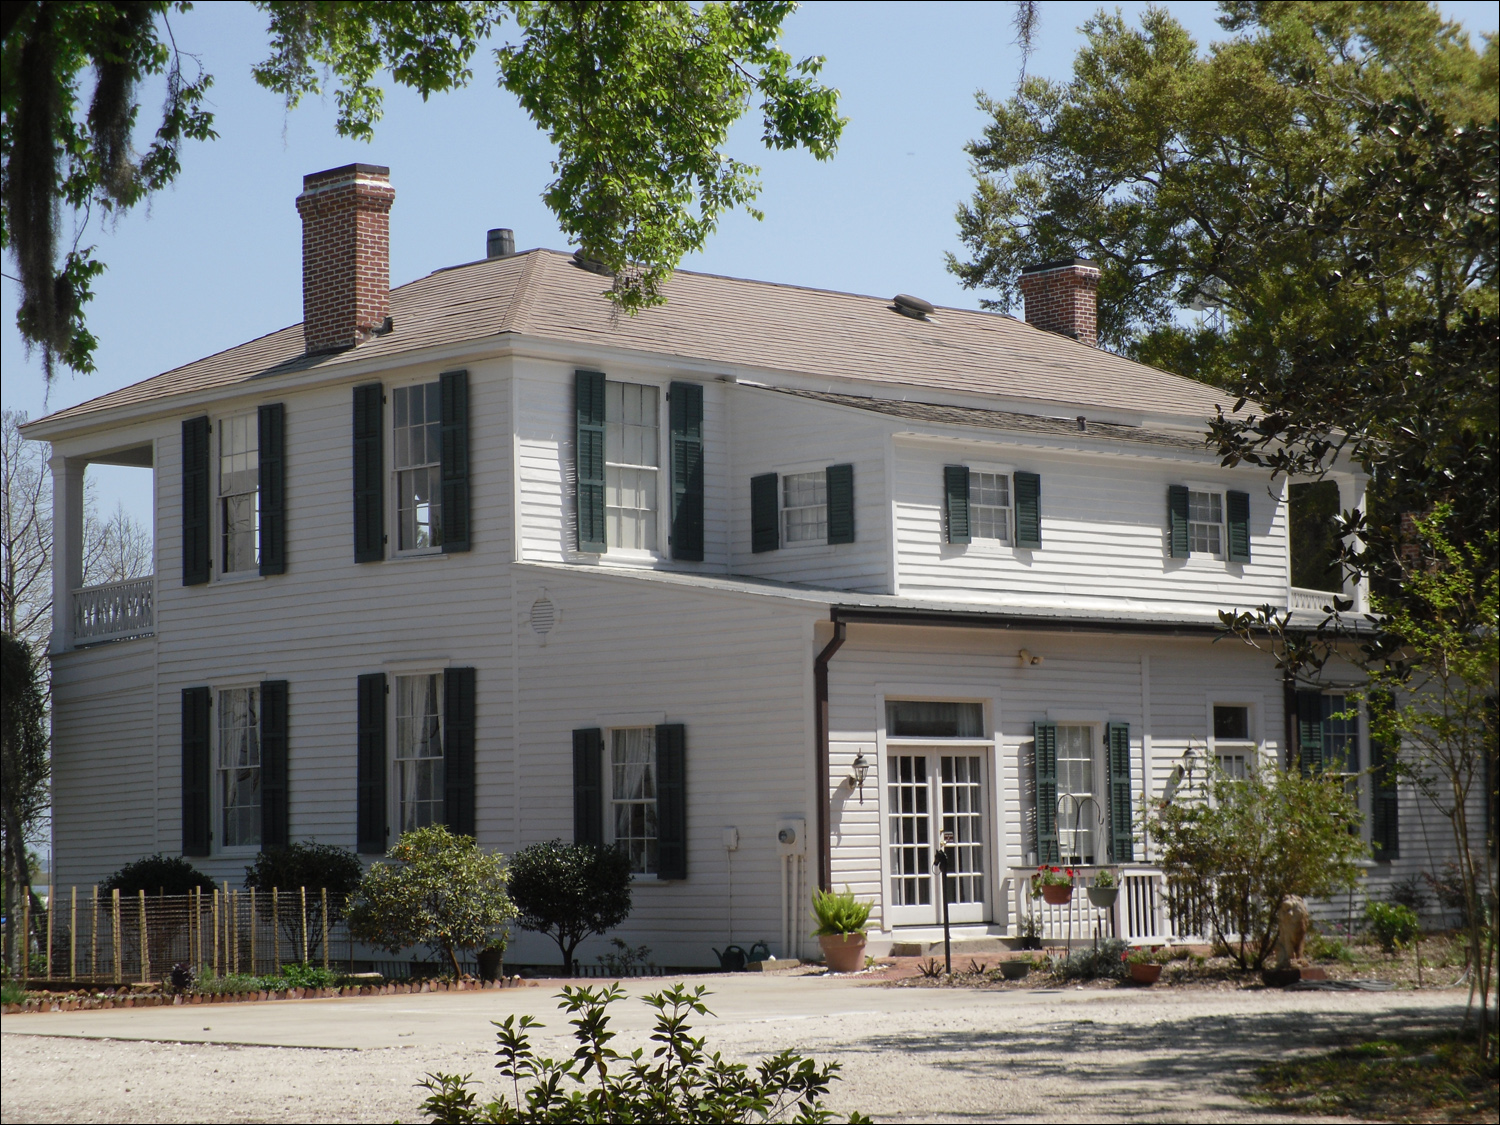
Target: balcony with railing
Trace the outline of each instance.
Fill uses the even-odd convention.
[[[71,597],[72,641],[75,647],[152,636],[154,632],[154,575],[72,590]]]
[[[1034,867],[1011,867],[1007,890],[1014,896],[1015,936],[1019,936],[1028,917],[1035,936],[1048,946],[1084,946],[1096,938],[1118,938],[1134,945],[1203,941],[1201,910],[1154,865],[1126,864],[1112,869],[1118,883],[1113,903],[1103,908],[1092,903],[1088,891],[1100,869],[1075,866],[1074,891],[1067,903],[1053,905],[1031,895],[1030,877],[1037,871]]]

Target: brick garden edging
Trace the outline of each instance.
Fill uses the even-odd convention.
[[[133,994],[126,990],[113,994],[81,996],[72,993],[59,998],[30,997],[22,1003],[3,1005],[3,1015],[26,1014],[233,1003],[246,1003],[285,1000],[324,999],[443,992],[497,990],[506,988],[537,987],[537,982],[513,978],[494,981],[430,981],[317,989],[311,988],[236,993],[172,995],[157,993]]]

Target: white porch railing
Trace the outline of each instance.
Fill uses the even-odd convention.
[[[1335,597],[1340,596],[1331,592],[1289,587],[1288,598],[1288,608],[1292,611],[1325,614],[1325,607],[1331,606]]]
[[[75,589],[72,593],[72,639],[75,644],[83,645],[150,635],[154,632],[154,575],[102,585]]]
[[[1113,869],[1119,890],[1114,903],[1109,909],[1093,906],[1086,893],[1100,869],[1075,867],[1074,893],[1067,904],[1052,905],[1030,895],[1030,879],[1036,868],[1018,866],[1010,869],[1014,900],[1015,934],[1019,937],[1021,922],[1030,915],[1039,925],[1038,937],[1046,944],[1088,944],[1097,933],[1104,938],[1115,937],[1135,945],[1203,940],[1194,907],[1170,887],[1162,871],[1152,866],[1127,864]]]

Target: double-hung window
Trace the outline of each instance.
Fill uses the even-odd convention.
[[[1175,558],[1204,557],[1236,563],[1251,562],[1250,499],[1249,493],[1231,490],[1221,491],[1206,485],[1169,485],[1167,492],[1167,526],[1169,555]]]
[[[655,729],[651,727],[614,729],[609,732],[609,819],[613,844],[629,857],[631,872],[638,874],[656,874],[658,870],[658,822]]]
[[[397,821],[399,833],[444,822],[443,674],[433,673],[396,676],[396,735],[394,760]]]
[[[652,551],[658,550],[658,514],[660,465],[658,389],[653,386],[605,381],[605,479],[607,542],[609,549]]]
[[[221,689],[218,693],[217,755],[216,784],[220,817],[220,845],[225,848],[257,847],[261,844],[262,828],[261,806],[262,800],[261,693],[257,687]]]
[[[827,496],[826,475],[824,471],[783,475],[782,479],[782,500],[783,542],[789,545],[803,543],[823,543],[827,541]]]
[[[820,470],[762,474],[751,478],[751,549],[755,554],[786,547],[855,543],[854,465],[846,463],[827,466]]]
[[[434,382],[394,388],[391,395],[393,422],[393,467],[397,505],[398,551],[418,551],[442,547],[443,541],[441,490],[441,391],[439,382]]]
[[[1009,474],[991,472],[971,471],[969,475],[969,494],[971,533],[975,539],[990,540],[1005,544],[1011,542],[1011,491]]]
[[[951,544],[985,544],[1034,549],[1041,548],[1040,475],[1030,472],[1010,471],[1002,467],[947,465],[943,471],[943,516],[945,541]]]
[[[259,564],[260,517],[258,425],[257,414],[246,414],[222,419],[218,426],[219,447],[218,502],[220,529],[220,567],[223,574],[254,571]]]
[[[1191,554],[1200,554],[1223,558],[1223,497],[1221,493],[1188,490],[1188,531]]]

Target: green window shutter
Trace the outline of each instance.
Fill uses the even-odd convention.
[[[357,748],[357,851],[362,854],[383,854],[387,849],[387,737],[386,676],[383,672],[358,676]]]
[[[776,473],[768,473],[751,478],[751,528],[752,552],[760,553],[779,549],[779,516],[780,506],[778,477]]]
[[[261,848],[267,849],[287,846],[290,842],[289,825],[289,782],[288,681],[261,681],[260,688],[261,709],[260,724],[261,759]]]
[[[575,373],[576,430],[575,441],[575,470],[577,497],[578,551],[588,553],[606,552],[605,471],[605,375],[599,372],[579,370]]]
[[[1111,862],[1118,863],[1133,862],[1133,832],[1130,729],[1128,723],[1112,723],[1106,726]]]
[[[832,544],[855,543],[854,479],[853,464],[841,464],[826,467],[825,474],[827,505],[827,543]]]
[[[286,570],[286,546],[284,404],[279,403],[262,405],[258,408],[259,518],[259,573],[264,576],[284,574]]]
[[[210,422],[206,416],[185,420],[182,424],[182,532],[183,536],[182,581],[184,586],[208,583],[211,575],[211,535]]]
[[[383,386],[377,383],[356,386],[353,391],[353,461],[355,562],[362,563],[383,560],[385,556],[383,434]]]
[[[657,726],[655,731],[657,788],[658,878],[663,879],[686,879],[688,875],[687,862],[687,823],[685,793],[685,726],[681,724],[663,724]]]
[[[440,374],[440,526],[443,553],[467,552],[471,547],[470,512],[469,401],[467,371],[459,370]]]
[[[1250,498],[1248,493],[1239,491],[1227,491],[1225,498],[1225,511],[1227,526],[1227,560],[1233,562],[1249,562],[1251,558],[1250,531]]]
[[[1298,748],[1302,773],[1306,775],[1323,771],[1323,738],[1322,693],[1315,690],[1299,690],[1295,693],[1297,720]]]
[[[603,736],[599,727],[573,730],[574,822],[574,843],[604,844],[603,761]]]
[[[1178,485],[1169,485],[1167,492],[1168,539],[1170,557],[1185,558],[1190,554],[1190,545],[1188,528],[1189,502],[1188,490],[1186,486]]]
[[[205,686],[182,689],[181,695],[181,747],[182,853],[186,856],[209,856],[211,849],[212,759],[211,690]]]
[[[476,756],[475,741],[476,719],[475,668],[448,668],[444,674],[444,705],[443,724],[444,820],[451,833],[472,837],[476,835]]]
[[[1013,473],[1016,534],[1016,546],[1020,548],[1041,548],[1040,499],[1040,478],[1037,473],[1019,472]]]
[[[1395,755],[1383,741],[1372,737],[1370,743],[1372,790],[1371,819],[1371,842],[1375,858],[1384,862],[1400,858],[1399,837],[1399,813],[1396,783],[1397,777]],[[1389,692],[1372,693],[1371,712],[1388,709],[1394,705]]]
[[[669,389],[669,407],[672,475],[671,550],[673,559],[702,562],[704,554],[703,388],[697,383],[673,382]]]
[[[969,510],[969,471],[967,466],[951,465],[944,467],[943,474],[944,485],[946,541],[951,544],[966,544],[971,542]]]
[[[1056,864],[1060,856],[1057,823],[1058,789],[1056,759],[1056,723],[1039,721],[1034,724],[1034,749],[1036,804],[1036,851],[1038,864]]]

